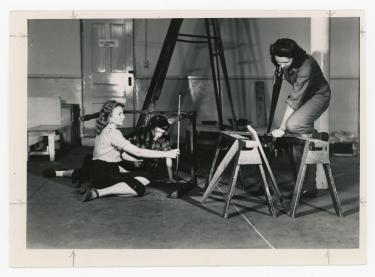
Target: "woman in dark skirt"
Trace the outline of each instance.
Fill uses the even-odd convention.
[[[179,154],[179,149],[174,149],[167,151],[158,151],[139,148],[124,138],[121,131],[116,128],[122,125],[125,118],[123,111],[124,105],[111,99],[105,103],[101,109],[99,117],[96,122],[96,135],[91,170],[92,188],[87,191],[83,197],[82,201],[84,202],[105,196],[112,195],[139,196],[143,196],[145,192],[145,186],[149,184],[149,175],[145,172],[140,171],[126,172],[120,166],[123,159],[132,159],[130,155],[142,158],[176,158]]]
[[[155,115],[149,119],[145,127],[142,127],[124,137],[134,145],[140,148],[162,151],[168,151],[172,149],[169,138],[168,132],[170,125],[167,118],[161,115]],[[171,158],[159,159],[147,159],[141,160],[135,157],[126,154],[124,151],[121,156],[123,160],[120,164],[121,168],[127,171],[146,171],[151,175],[153,179],[158,178],[165,178],[165,173],[168,173],[168,181],[174,181],[173,176],[173,164]],[[90,177],[92,169],[92,160],[93,156],[92,153],[85,155],[81,168],[62,170],[56,170],[52,168],[48,168],[43,171],[43,175],[48,178],[55,177],[70,177],[73,183],[78,183],[81,193],[85,193],[90,185]],[[163,160],[167,170],[163,168]],[[99,118],[99,111],[97,114]]]
[[[331,90],[329,85],[322,72],[321,68],[313,57],[309,55],[291,39],[283,38],[278,40],[270,46],[270,51],[271,59],[277,70],[282,70],[283,75],[285,80],[289,82],[293,87],[286,101],[287,105],[280,127],[272,131],[273,137],[282,137],[285,133],[298,134],[319,138],[313,124],[329,106]],[[306,188],[302,193],[306,196],[316,196],[315,175],[315,168],[309,167],[306,173]],[[298,166],[302,156],[303,145],[293,145],[293,153]]]

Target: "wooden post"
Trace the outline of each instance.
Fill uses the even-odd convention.
[[[328,82],[330,81],[330,17],[311,17],[311,50],[312,56],[316,59],[320,66],[322,70],[324,75]],[[322,115],[315,123],[315,128],[320,132],[325,132],[329,133],[329,109],[327,109]],[[316,180],[316,187],[319,189],[328,189],[328,185],[323,168],[321,164],[317,165]]]

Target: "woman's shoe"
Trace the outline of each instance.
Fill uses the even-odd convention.
[[[75,169],[76,170],[73,170],[71,177],[72,184],[74,184],[79,183],[80,179],[79,181],[79,170]]]
[[[305,189],[301,191],[300,198],[301,199],[316,198],[318,194],[318,193],[317,189]],[[286,197],[290,198],[293,198],[294,192],[292,192]]]
[[[90,188],[90,183],[88,182],[83,182],[85,183],[81,183],[79,188],[80,188],[79,190],[80,194],[83,194],[87,192]]]
[[[318,193],[317,194],[317,189],[306,189],[302,191],[301,194],[301,198],[316,198]]]
[[[82,202],[85,202],[93,200],[99,197],[99,194],[97,190],[95,189],[89,189],[84,195],[82,199]]]
[[[51,168],[46,168],[48,169],[44,169],[42,174],[43,174],[44,177],[51,178],[56,177],[56,172],[55,170]]]
[[[319,132],[321,133],[316,133],[312,134],[312,138],[315,139],[321,140],[324,141],[328,141],[329,139],[329,134],[326,132]]]

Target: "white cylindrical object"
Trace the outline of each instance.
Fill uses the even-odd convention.
[[[324,75],[328,82],[330,81],[330,17],[311,17],[311,52],[312,56],[316,59],[320,66]],[[325,132],[329,133],[329,109],[327,109],[315,123],[315,128],[320,132]],[[319,189],[327,189],[328,185],[322,165],[317,165],[316,182],[316,187]]]

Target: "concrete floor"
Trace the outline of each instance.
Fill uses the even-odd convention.
[[[302,200],[297,211],[297,217],[293,219],[283,212],[279,210],[276,219],[270,215],[263,196],[253,196],[239,182],[230,211],[230,215],[227,220],[221,217],[224,205],[223,193],[228,189],[225,179],[204,205],[200,203],[203,192],[202,188],[213,156],[213,149],[201,149],[198,154],[199,186],[181,199],[171,199],[166,197],[174,188],[170,186],[151,186],[145,196],[141,198],[108,197],[85,203],[81,202],[77,187],[67,178],[57,178],[47,179],[42,176],[41,171],[47,167],[62,168],[72,168],[79,167],[84,155],[93,149],[85,147],[79,147],[58,155],[55,162],[49,162],[45,157],[32,157],[28,163],[28,177],[27,190],[28,194],[27,217],[27,248],[36,248],[78,249],[87,248],[170,248],[174,249],[183,248],[199,249],[206,248],[216,249],[221,248],[274,248],[278,249],[293,248],[357,248],[359,243],[359,159],[352,157],[330,157],[344,217],[340,218],[336,216],[328,190],[320,191],[317,198]],[[293,190],[292,176],[288,168],[287,158],[281,155],[271,164],[283,195]],[[289,208],[290,199],[286,203]],[[245,167],[242,172],[248,172]]]

